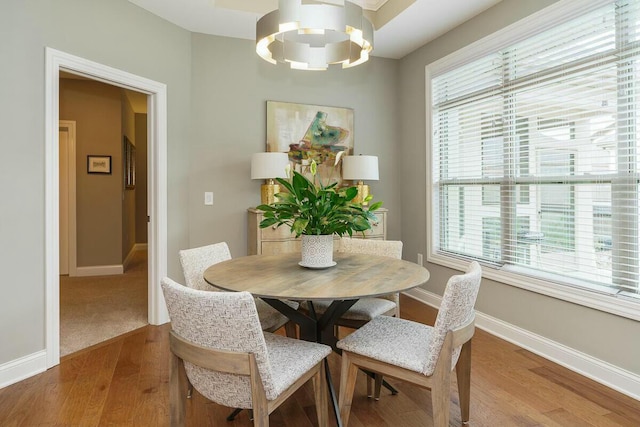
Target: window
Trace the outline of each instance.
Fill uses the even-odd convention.
[[[509,28],[478,47],[469,47],[427,67],[427,99],[431,100],[428,116],[432,165],[430,180],[430,261],[448,264],[461,258],[476,259],[495,267],[495,276],[534,278],[553,287],[564,287],[562,293],[597,292],[640,301],[638,231],[639,226],[640,112],[640,1],[559,2],[544,13],[554,16],[547,28],[531,35],[545,18],[538,16],[518,28]]]

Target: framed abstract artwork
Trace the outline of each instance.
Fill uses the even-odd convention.
[[[340,182],[341,172],[341,163],[335,164],[341,151],[345,155],[353,154],[354,140],[354,109],[272,101],[267,101],[267,152],[287,152],[295,170],[306,173],[309,165],[313,159],[318,165],[318,176],[325,185],[332,182]]]

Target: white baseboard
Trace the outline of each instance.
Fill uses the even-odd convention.
[[[131,248],[131,249],[127,256],[123,262],[123,271],[126,271],[135,254],[137,250],[135,245],[134,244]]]
[[[132,247],[129,253],[125,259],[123,263],[123,271],[126,271],[135,254],[137,251],[148,250],[148,244],[146,243],[137,243],[132,246]]]
[[[46,352],[43,350],[0,365],[0,389],[23,380],[46,370]]]
[[[148,250],[148,243],[136,243],[134,246],[133,250],[136,251],[144,250]]]
[[[122,265],[91,266],[83,267],[77,267],[77,274],[74,276],[85,277],[89,276],[112,275],[116,275],[123,274],[134,255],[136,251],[148,250],[148,243],[135,243],[132,247]]]
[[[476,311],[476,326],[489,333],[521,347],[595,381],[631,397],[640,401],[640,375],[636,374],[554,341],[480,312]],[[442,298],[438,295],[420,288],[414,288],[404,294],[435,308],[439,308]]]
[[[97,266],[77,267],[77,272],[76,276],[83,277],[90,276],[113,275],[118,275],[123,274],[124,270],[124,265],[106,265],[104,266]]]

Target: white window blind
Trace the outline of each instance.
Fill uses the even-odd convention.
[[[432,226],[432,250],[439,255],[477,259],[507,270],[611,294],[639,295],[639,259],[640,79],[640,1],[615,1],[577,16],[570,16],[561,24],[469,62],[431,74]]]

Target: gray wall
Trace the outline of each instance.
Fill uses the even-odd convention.
[[[426,254],[426,192],[425,181],[427,156],[425,126],[425,66],[554,2],[553,0],[504,0],[495,6],[400,60],[400,75],[398,87],[400,103],[400,126],[402,139],[399,174],[401,182],[413,184],[400,186],[402,206],[402,236],[405,258],[415,260],[417,253]],[[484,280],[478,297],[477,308],[484,313],[543,336],[640,375],[640,340],[630,338],[638,335],[638,322],[594,310],[488,280]],[[427,264],[431,274],[431,280],[425,285],[425,289],[442,295],[448,277],[457,272],[434,264]]]
[[[194,246],[221,241],[228,242],[233,256],[246,255],[247,208],[259,205],[261,180],[250,180],[250,159],[252,153],[266,151],[266,101],[271,100],[353,108],[355,112],[354,121],[354,153],[380,156],[380,182],[369,182],[372,194],[389,209],[389,238],[400,238],[400,196],[397,190],[400,184],[398,179],[399,143],[397,122],[398,114],[396,93],[397,61],[375,58],[365,65],[346,70],[332,69],[325,72],[296,71],[274,66],[262,60],[254,53],[255,45],[253,41],[193,34],[192,90],[193,140],[190,151],[189,220],[189,245]],[[214,206],[204,206],[203,200],[205,190],[214,192]]]
[[[0,124],[3,130],[2,144],[3,154],[0,158],[0,192],[3,196],[0,212],[0,270],[4,273],[0,285],[0,294],[8,297],[0,300],[0,364],[40,351],[45,347],[45,267],[44,263],[45,225],[44,117],[45,47],[48,46],[167,84],[168,90],[168,254],[174,254],[188,243],[187,223],[188,165],[190,103],[191,51],[190,33],[163,20],[124,0],[59,0],[54,2],[42,0],[3,0],[0,4],[0,55],[4,58],[0,73]],[[181,275],[177,257],[170,257],[168,272],[178,279]]]

